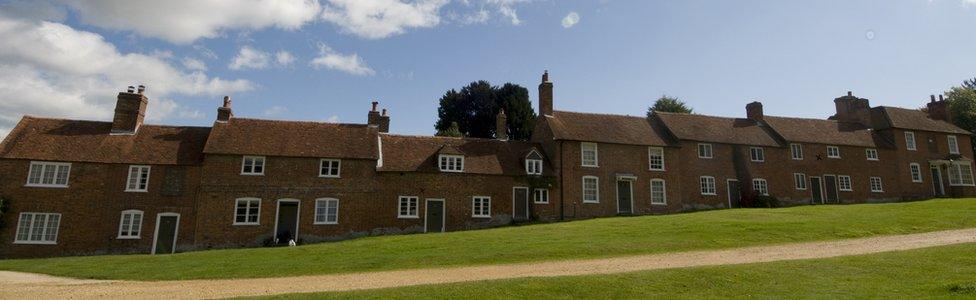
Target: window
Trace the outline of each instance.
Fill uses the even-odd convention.
[[[533,193],[535,193],[533,195],[534,203],[539,204],[548,204],[549,202],[549,191],[545,189],[535,189]]]
[[[235,218],[233,225],[259,225],[260,208],[261,200],[256,198],[241,198],[236,200]]]
[[[754,162],[764,162],[764,150],[763,148],[755,147],[751,147],[750,150],[751,156],[751,160]]]
[[[665,180],[661,179],[651,179],[650,184],[651,200],[651,204],[666,204],[666,187]]]
[[[146,192],[148,189],[148,183],[150,172],[150,166],[130,166],[129,169],[126,189],[124,190],[127,192]]]
[[[969,162],[955,162],[950,165],[948,169],[949,177],[949,181],[951,186],[974,186],[974,181],[972,172],[972,168]]]
[[[581,158],[582,166],[593,167],[598,167],[598,148],[596,143],[581,143]]]
[[[959,154],[960,152],[959,150],[957,137],[953,135],[948,135],[950,136],[947,136],[948,145],[948,149],[950,154]]]
[[[583,176],[583,203],[599,203],[599,181],[598,177],[592,176]]]
[[[881,177],[871,177],[869,178],[870,188],[871,192],[879,192],[877,193],[883,192],[882,180]]]
[[[464,168],[464,157],[459,155],[439,155],[439,167],[440,171],[445,172],[463,172]]]
[[[802,160],[803,158],[803,149],[801,144],[793,143],[794,144],[790,144],[791,152],[791,158],[794,160]]]
[[[122,212],[120,221],[118,239],[139,239],[140,237],[143,216],[143,212],[139,210],[127,210]]]
[[[840,153],[839,147],[835,146],[827,146],[826,150],[828,159],[829,158],[841,158]]]
[[[314,224],[319,225],[334,224],[338,224],[338,218],[339,200],[332,198],[323,198],[316,200],[315,215]]]
[[[242,175],[264,175],[265,157],[261,156],[244,156],[242,164]]]
[[[755,191],[761,195],[767,196],[769,195],[768,190],[768,185],[767,180],[759,178],[755,178],[757,179],[753,179],[753,187]]]
[[[866,149],[866,159],[868,160],[875,161],[879,160],[878,151],[875,149]]]
[[[55,213],[45,213],[25,212],[20,214],[20,218],[18,224],[17,232],[14,243],[17,244],[56,244],[61,214]]]
[[[529,175],[542,175],[543,171],[543,162],[542,160],[534,159],[526,159],[526,173]]]
[[[905,132],[906,148],[908,150],[914,151],[917,150],[916,143],[916,141],[914,132]]]
[[[649,147],[649,169],[657,171],[665,171],[664,152],[663,148],[657,147]]]
[[[717,195],[716,188],[715,178],[710,176],[700,176],[700,190],[702,195]]]
[[[419,218],[418,207],[419,198],[414,196],[400,196],[399,201],[398,218]]]
[[[698,144],[698,154],[699,158],[704,158],[709,159],[713,158],[713,149],[712,144]]]
[[[912,182],[919,183],[923,182],[922,178],[921,173],[920,165],[917,163],[911,163],[910,166],[910,171]]]
[[[793,174],[795,186],[796,191],[797,190],[806,190],[807,188],[807,184],[806,175],[802,173],[795,173]]]
[[[71,164],[67,163],[39,162],[31,162],[26,186],[39,187],[67,187]]]
[[[491,204],[490,197],[484,196],[474,196],[472,202],[473,200],[472,213],[472,217],[479,218],[491,218]]]
[[[851,176],[841,175],[839,176],[838,177],[838,189],[841,191],[852,191],[852,187]]]
[[[322,159],[320,162],[320,172],[319,177],[334,178],[339,178],[340,176],[341,164],[341,160],[335,159]]]

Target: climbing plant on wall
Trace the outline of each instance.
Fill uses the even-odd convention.
[[[7,198],[3,197],[0,197],[0,228],[4,228],[4,217],[6,210],[7,212],[9,202]]]

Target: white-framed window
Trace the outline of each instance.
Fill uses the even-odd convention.
[[[909,150],[913,151],[917,150],[916,143],[915,135],[914,132],[907,131],[904,133],[905,137],[906,145],[906,149]]]
[[[700,176],[700,193],[703,195],[717,195],[715,178],[711,176]]]
[[[144,192],[148,191],[148,186],[150,171],[150,166],[140,166],[134,165],[129,167],[127,183],[125,191],[128,192]]]
[[[539,159],[526,159],[525,161],[526,173],[529,175],[543,175],[543,161]]]
[[[472,217],[477,218],[491,218],[491,198],[487,196],[473,196],[472,199]]]
[[[315,200],[315,212],[314,225],[321,225],[338,224],[339,204],[339,199],[331,198],[321,198]]]
[[[954,135],[948,135],[947,138],[948,145],[948,149],[950,154],[960,154],[957,137]]]
[[[751,147],[750,150],[751,157],[751,161],[756,162],[764,162],[764,149],[760,147]]]
[[[143,211],[139,210],[127,210],[123,211],[122,210],[119,228],[118,239],[141,239],[141,232],[143,217]]]
[[[797,190],[806,190],[807,188],[807,178],[805,174],[803,173],[793,173],[795,188]]]
[[[791,154],[791,158],[794,160],[802,160],[803,158],[803,149],[801,144],[796,143],[792,143],[790,144]]]
[[[341,174],[341,160],[337,159],[320,159],[320,172],[319,177],[332,178],[340,178]]]
[[[595,176],[585,176],[582,178],[583,184],[583,203],[599,203],[599,178]]]
[[[881,177],[870,177],[869,180],[870,188],[871,192],[876,192],[878,193],[883,192],[882,180]]]
[[[419,218],[419,214],[418,209],[419,198],[415,196],[399,196],[398,205],[398,218]]]
[[[974,184],[972,169],[970,162],[955,162],[950,165],[948,169],[949,177],[949,181],[951,186],[973,186]]]
[[[838,178],[838,189],[841,191],[852,191],[852,186],[851,177],[846,175],[839,175]]]
[[[31,162],[26,186],[35,187],[50,187],[63,188],[68,186],[71,163],[41,162]]]
[[[878,161],[879,159],[879,155],[877,149],[870,149],[870,148],[865,150],[866,158],[867,160],[874,161]]]
[[[709,159],[713,158],[713,145],[711,144],[703,143],[699,143],[698,146],[698,157],[700,158]]]
[[[464,156],[458,155],[447,155],[443,154],[439,156],[439,167],[440,171],[445,172],[463,172],[464,168]]]
[[[537,204],[548,204],[549,202],[549,191],[546,189],[536,189],[533,191],[533,195],[534,203]]]
[[[919,183],[923,182],[920,165],[917,163],[910,163],[910,171],[912,182]]]
[[[580,144],[581,146],[581,165],[587,167],[598,167],[598,144],[594,143],[585,142]]]
[[[761,178],[755,178],[757,179],[753,179],[753,187],[755,191],[761,195],[767,196],[769,195],[768,190],[768,184],[766,180]]]
[[[660,147],[648,147],[649,158],[649,169],[655,171],[664,171],[665,169],[664,149]]]
[[[826,147],[827,157],[830,158],[841,158],[839,147],[835,146],[828,146]]]
[[[259,225],[260,215],[261,199],[255,198],[240,198],[235,200],[235,216],[233,225]]]
[[[651,204],[667,205],[666,192],[666,184],[665,180],[661,179],[651,179],[650,184]]]
[[[244,156],[242,160],[242,168],[241,175],[263,175],[265,167],[265,156]]]
[[[24,212],[20,214],[14,244],[45,244],[52,245],[57,243],[57,238],[61,216],[59,213],[50,213]]]

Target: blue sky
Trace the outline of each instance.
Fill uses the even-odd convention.
[[[237,1],[172,1],[171,5],[140,1],[42,2],[0,1],[0,38],[8,42],[0,48],[0,135],[4,135],[23,114],[109,120],[116,93],[129,85],[149,85],[150,123],[210,125],[223,95],[233,97],[235,114],[241,117],[363,123],[373,98],[392,113],[392,132],[406,134],[432,134],[438,99],[445,91],[481,79],[497,84],[512,82],[528,87],[535,107],[536,88],[543,70],[550,70],[555,86],[556,110],[642,115],[654,99],[663,94],[680,97],[701,114],[743,117],[745,102],[763,101],[767,114],[820,118],[833,114],[832,99],[850,90],[877,105],[920,107],[929,97],[976,75],[976,0],[825,1],[778,1],[466,0],[318,0],[269,1],[243,0]]]

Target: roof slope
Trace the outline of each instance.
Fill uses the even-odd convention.
[[[567,140],[597,142],[622,144],[663,146],[668,144],[661,135],[645,117],[586,113],[555,111],[553,116],[546,116],[552,130],[554,139],[559,140]]]
[[[662,112],[655,112],[655,114],[677,139],[717,143],[765,146],[780,146],[774,137],[755,121],[747,119],[720,117],[691,114],[685,114]]]
[[[382,138],[383,165],[378,171],[403,172],[440,172],[438,167],[437,160],[442,148],[456,150],[465,157],[464,166],[464,173],[503,175],[525,175],[525,169],[523,163],[524,157],[534,149],[540,149],[535,143],[519,141],[504,141],[488,139],[418,136],[388,135],[384,134]],[[552,168],[543,168],[547,176]]]
[[[188,165],[202,163],[203,149],[210,131],[209,127],[189,127],[142,125],[134,135],[110,135],[112,123],[108,122],[52,119],[25,116],[0,146],[0,158],[54,161],[170,165]]]
[[[265,120],[240,118],[231,118],[227,123],[215,123],[209,140],[203,152],[211,154],[259,155],[274,156],[301,157],[367,159],[376,159],[377,130],[361,124],[339,124],[314,122]]]
[[[869,127],[857,123],[841,122],[829,120],[765,116],[764,121],[775,131],[788,141],[792,142],[815,143],[819,144],[840,145],[867,147],[877,147],[880,141]]]
[[[889,122],[891,127],[897,128],[918,130],[939,132],[965,134],[971,134],[971,133],[954,125],[944,121],[932,119],[924,112],[919,110],[894,107],[880,106],[875,108],[883,112]]]

